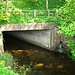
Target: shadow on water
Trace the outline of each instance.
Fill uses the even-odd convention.
[[[4,40],[4,46],[5,52],[10,53],[13,55],[15,61],[19,63],[18,64],[19,66],[26,65],[26,64],[29,65],[31,61],[33,62],[32,69],[32,70],[29,75],[75,75],[75,63],[74,63],[67,57],[68,56],[64,54],[60,54],[58,53],[52,52],[43,48],[37,46],[27,42],[17,39],[11,36],[4,32],[3,34]]]

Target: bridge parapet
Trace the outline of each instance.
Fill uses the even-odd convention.
[[[39,30],[48,29],[52,29],[54,27],[55,23],[54,22],[50,22],[48,23],[31,23],[19,24],[9,24],[1,25],[0,27],[0,31],[10,31],[23,30]]]

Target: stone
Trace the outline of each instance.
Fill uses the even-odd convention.
[[[33,65],[33,69],[39,69],[43,68],[44,64],[42,63],[38,63],[40,64]]]

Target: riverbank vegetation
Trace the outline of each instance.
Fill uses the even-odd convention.
[[[73,0],[66,0],[67,2],[64,6],[59,9],[60,12],[59,13],[63,15],[59,16],[62,18],[60,19],[64,21],[61,26],[60,29],[62,29],[58,32],[60,33],[62,33],[66,36],[64,37],[68,37],[71,39],[66,41],[68,47],[69,46],[70,47],[72,56],[71,55],[72,60],[74,60],[75,62],[75,1]],[[74,38],[74,40],[72,39],[71,38]]]
[[[1,55],[0,53],[0,75],[19,75],[19,74],[14,72],[11,68],[13,64],[12,61],[13,63],[13,56],[10,54],[6,53],[2,53]]]
[[[19,64],[13,60],[13,56],[9,53],[4,53],[0,54],[0,75],[26,75],[27,71],[29,71],[31,69],[32,63],[31,61],[30,65],[26,66],[28,65],[24,66],[26,65],[21,66],[17,65]]]

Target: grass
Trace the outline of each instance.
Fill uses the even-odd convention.
[[[24,16],[16,15],[15,16],[11,15],[9,18],[9,22],[6,22],[5,20],[5,22],[1,20],[0,19],[0,24],[10,24],[23,23],[38,23],[51,22],[55,22],[57,26],[58,24],[59,26],[63,24],[62,23],[65,21],[62,21],[58,18],[53,17],[55,16],[46,17],[48,16],[36,17],[29,17],[25,15]]]

